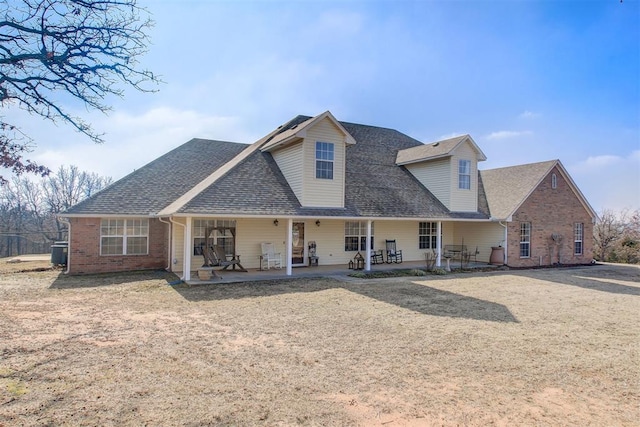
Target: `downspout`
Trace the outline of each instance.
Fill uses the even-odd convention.
[[[158,217],[158,220],[162,223],[168,224],[169,226],[168,258],[167,262],[168,262],[166,269],[166,271],[171,271],[173,255],[172,237],[173,237],[172,227],[172,223],[170,221],[166,221],[161,218],[163,217]]]
[[[185,281],[190,279],[187,279],[187,270],[190,270],[190,267],[186,269],[186,259],[183,259],[183,275],[181,278],[181,280]],[[178,225],[184,228],[185,230],[185,235],[186,233],[186,225],[178,222],[174,221],[172,217],[169,217],[169,221],[173,224]],[[189,245],[185,242],[184,246],[186,247]],[[173,252],[173,247],[172,250]]]
[[[367,223],[366,240],[366,249],[365,268],[366,272],[371,270],[371,231],[372,221],[368,219]]]
[[[68,227],[68,236],[67,241],[68,239],[67,252],[67,260],[66,269],[64,273],[65,274],[69,274],[70,269],[71,247],[71,222],[67,219],[69,218],[62,217],[58,217],[58,219],[62,222],[66,223]]]

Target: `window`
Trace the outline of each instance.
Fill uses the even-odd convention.
[[[148,219],[103,219],[101,222],[101,234],[100,251],[101,255],[144,255],[148,253]]]
[[[583,255],[583,246],[584,228],[583,223],[574,223],[574,255]]]
[[[364,221],[345,221],[345,251],[366,251],[366,237],[367,223]],[[372,222],[371,231],[371,249],[373,249],[374,235],[374,226]]]
[[[471,160],[459,160],[458,175],[459,173],[459,189],[470,189],[471,177]]]
[[[436,249],[437,243],[437,222],[419,222],[419,249]]]
[[[554,172],[551,176],[552,188],[555,189],[557,188],[557,176]]]
[[[525,222],[526,223],[521,223],[520,228],[520,258],[529,258],[530,256],[531,227],[531,223]]]
[[[236,223],[235,220],[194,220],[193,227],[194,246],[193,247],[193,255],[202,255],[202,248],[205,244],[206,240],[206,231],[207,229],[211,230],[211,237],[215,245],[219,246],[224,248],[226,254],[230,255],[234,254],[235,244],[234,239]]]
[[[334,153],[334,144],[325,142],[316,142],[316,178],[321,179],[333,179]]]

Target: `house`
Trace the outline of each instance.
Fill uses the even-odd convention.
[[[395,240],[405,260],[424,260],[425,253],[433,250],[441,264],[442,249],[447,245],[463,245],[477,252],[477,261],[489,262],[499,247],[500,261],[515,267],[561,264],[585,264],[592,259],[592,227],[596,215],[559,160],[490,170],[479,170],[478,164],[487,158],[469,134],[426,145],[396,130],[338,121],[329,111],[314,117],[297,116],[251,145],[202,139],[191,140],[118,181],[63,213],[69,224],[68,273],[75,274],[165,268],[174,271],[186,281],[203,264],[202,248],[208,235],[230,255],[239,255],[245,268],[261,268],[261,242],[271,242],[282,255],[288,275],[292,267],[308,265],[309,242],[314,241],[320,265],[347,265],[359,251],[364,256],[369,270],[372,251],[384,249],[386,240]]]

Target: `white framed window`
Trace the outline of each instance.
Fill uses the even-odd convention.
[[[334,144],[326,142],[316,142],[316,178],[321,179],[333,179],[334,163]]]
[[[419,249],[437,249],[437,222],[419,222]]]
[[[345,251],[366,251],[366,239],[367,221],[345,221]],[[374,225],[372,222],[371,229],[371,249],[373,249],[374,235]]]
[[[193,223],[193,255],[202,255],[202,248],[205,244],[206,240],[206,229],[211,230],[211,237],[215,245],[223,247],[227,255],[234,255],[235,245],[234,237],[236,226],[236,220],[231,220],[196,219]]]
[[[471,160],[459,160],[458,171],[459,178],[459,182],[458,189],[471,189]]]
[[[529,258],[531,255],[530,247],[531,241],[531,222],[524,222],[520,224],[520,258]]]
[[[555,189],[557,188],[557,176],[554,172],[551,176],[551,180],[552,188]]]
[[[583,255],[583,249],[584,227],[584,223],[574,223],[574,255]]]
[[[144,255],[148,254],[148,238],[149,226],[148,219],[144,218],[140,219],[101,219],[101,228],[100,255]]]

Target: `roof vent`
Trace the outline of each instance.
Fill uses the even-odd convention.
[[[433,144],[433,147],[435,147],[439,146],[440,142],[437,142]]]
[[[289,129],[291,130],[295,129],[298,125],[299,124],[296,124]]]

